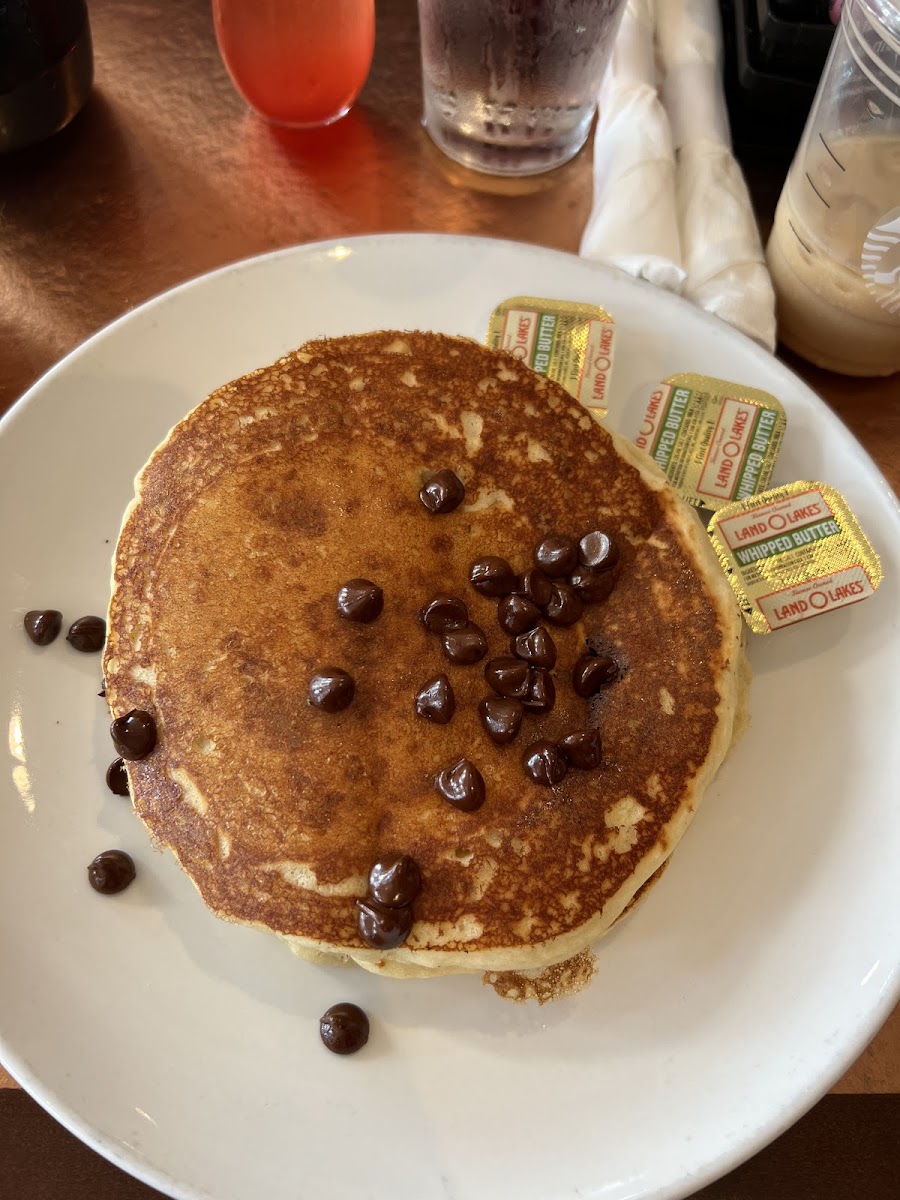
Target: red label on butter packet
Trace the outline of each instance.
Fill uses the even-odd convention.
[[[748,624],[754,632],[767,633],[872,596],[883,576],[881,562],[842,495],[826,484],[802,481],[765,492],[746,501],[721,508],[713,516],[707,530]]]

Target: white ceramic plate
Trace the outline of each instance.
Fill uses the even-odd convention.
[[[9,722],[10,755],[0,788],[0,1059],[50,1112],[101,1153],[174,1197],[220,1200],[343,1200],[352,1197],[464,1200],[683,1197],[747,1157],[798,1117],[846,1068],[886,1017],[900,991],[899,635],[900,523],[896,501],[858,444],[802,383],[752,343],[674,297],[570,256],[514,244],[426,235],[381,237],[302,247],[233,266],[159,297],[97,335],[43,378],[0,426],[0,513],[3,554],[0,687]],[[844,491],[884,560],[885,582],[872,600],[751,642],[753,726],[721,773],[668,871],[634,915],[600,945],[598,975],[584,993],[542,1008],[503,1003],[476,978],[402,982],[298,963],[273,937],[212,918],[170,857],[154,854],[128,803],[107,792],[102,775],[111,758],[97,657],[76,653],[62,640],[38,650],[23,636],[21,614],[30,607],[60,607],[66,619],[106,610],[110,558],[134,474],[169,427],[214,387],[313,337],[388,327],[435,329],[482,338],[493,305],[520,292],[603,303],[620,325],[610,422],[635,434],[649,389],[673,371],[696,370],[770,390],[788,407],[789,427],[775,482],[822,478]],[[318,1042],[318,1015],[341,998],[360,1002],[374,1020],[370,1045],[354,1059],[331,1056]],[[140,866],[137,883],[117,898],[98,897],[86,884],[85,866],[98,850],[127,849]]]

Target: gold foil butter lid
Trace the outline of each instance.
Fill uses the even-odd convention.
[[[767,633],[864,599],[873,593],[884,575],[879,559],[841,494],[829,486],[814,482],[800,481],[721,508],[711,519],[708,532],[750,628],[756,633]]]
[[[682,373],[668,377],[652,395],[635,443],[655,460],[675,488],[688,503],[714,510],[732,501],[743,500],[767,487],[785,433],[786,415],[779,401],[765,391],[695,374]]]
[[[485,342],[490,348],[507,350],[538,373],[555,380],[583,405],[599,417],[608,411],[607,398],[613,363],[615,324],[611,315],[600,306],[517,295],[496,306],[490,318]]]

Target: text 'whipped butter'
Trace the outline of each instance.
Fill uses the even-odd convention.
[[[607,413],[609,384],[613,365],[615,326],[612,316],[600,306],[517,295],[496,306],[491,316],[485,341],[490,348],[508,351],[537,372],[556,381],[583,405],[599,417]]]
[[[822,483],[799,481],[722,508],[712,516],[708,532],[749,627],[756,633],[767,633],[867,598],[877,589],[883,574],[880,561],[843,496],[833,488]]]
[[[685,500],[694,505],[712,510],[755,494],[768,486],[785,431],[786,421],[784,409],[777,399],[764,391],[700,375],[683,373],[668,377],[652,394],[635,444],[653,458]]]

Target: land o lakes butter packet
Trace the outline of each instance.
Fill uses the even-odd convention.
[[[692,505],[714,510],[733,501],[742,500],[764,489],[768,485],[785,432],[786,418],[781,402],[765,391],[687,372],[668,377],[652,394],[635,443],[657,462],[675,489]]]
[[[767,633],[867,598],[877,589],[883,574],[880,561],[842,495],[829,485],[801,480],[719,509],[710,520],[708,533],[751,630],[758,633]]]
[[[517,296],[504,301],[495,308],[490,318],[485,342],[490,348],[507,350],[538,373],[555,380],[596,416],[604,416],[608,409],[607,399],[613,364],[615,324],[611,315],[600,306],[524,296]]]

